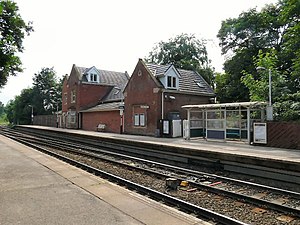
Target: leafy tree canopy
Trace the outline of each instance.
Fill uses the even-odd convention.
[[[57,107],[61,105],[61,89],[62,87],[60,83],[57,78],[56,73],[53,68],[42,68],[40,72],[36,73],[33,79],[33,90],[34,96],[33,96],[37,111],[38,115],[47,114],[51,114],[57,110]]]
[[[31,111],[33,107],[33,115],[47,115],[52,114],[61,109],[61,97],[62,83],[62,79],[58,80],[56,76],[56,73],[53,68],[42,68],[40,72],[36,73],[33,79],[33,87],[31,88],[23,89],[20,95],[16,96],[15,99],[9,102],[6,107],[7,117],[10,123],[19,124],[31,124]]]
[[[261,50],[256,58],[255,56],[254,63],[257,68],[261,68],[262,72],[261,70],[256,76],[251,74],[243,70],[244,76],[241,77],[242,84],[243,82],[249,90],[250,96],[250,101],[264,101],[269,102],[269,75],[271,75],[271,80],[272,96],[273,100],[277,101],[279,97],[285,94],[289,94],[285,87],[286,79],[284,75],[280,73],[276,67],[277,61],[278,61],[275,49],[269,53],[264,54]]]
[[[22,90],[20,95],[16,96],[14,100],[9,101],[7,105],[6,106],[7,117],[10,123],[17,124],[30,124],[31,122],[31,107],[33,107],[33,91],[31,88],[27,88]]]
[[[4,114],[5,109],[4,105],[0,100],[0,117],[3,113]]]
[[[3,87],[6,83],[8,77],[22,71],[21,65],[22,65],[20,58],[16,54],[23,51],[23,41],[25,34],[30,35],[28,34],[34,30],[29,22],[27,25],[18,13],[18,7],[16,3],[10,0],[6,0],[4,1],[0,1],[0,87]]]
[[[216,83],[216,87],[218,98],[221,102],[225,100],[230,101],[244,101],[248,99],[253,98],[253,94],[249,93],[249,89],[245,86],[245,82],[242,82],[241,78],[245,73],[252,74],[254,79],[260,76],[256,70],[256,61],[252,59],[256,57],[260,54],[269,54],[273,51],[272,55],[276,54],[276,58],[275,63],[271,69],[285,76],[285,88],[290,94],[297,93],[300,89],[300,41],[299,37],[300,29],[300,0],[280,0],[276,5],[266,5],[260,12],[254,8],[242,13],[236,18],[231,18],[223,21],[218,36],[223,53],[227,59],[224,64],[225,75],[222,79],[218,78]],[[229,91],[224,89],[234,84],[236,86]]]
[[[182,34],[170,39],[166,42],[162,41],[157,44],[149,54],[149,55],[145,60],[150,63],[163,64],[163,65],[172,63],[177,68],[197,71],[211,86],[214,80],[213,75],[214,70],[210,65],[210,60],[209,60],[205,44],[206,44],[204,39],[199,40],[193,35],[186,34]]]

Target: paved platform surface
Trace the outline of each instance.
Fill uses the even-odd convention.
[[[198,219],[169,207],[163,205],[136,193],[132,192],[56,159],[15,142],[0,135],[0,225],[8,225],[17,224],[28,225],[46,225],[59,224],[66,225],[70,224],[87,225],[95,224],[106,225],[132,224],[136,225],[145,224],[157,225],[170,224],[174,225],[203,224],[209,224]]]
[[[300,163],[300,150],[267,147],[250,145],[246,143],[236,142],[223,142],[207,141],[203,139],[185,140],[182,138],[157,138],[155,137],[141,136],[120,134],[77,130],[57,128],[40,126],[24,126],[40,129],[53,130],[63,132],[74,133],[101,137],[105,137],[115,139],[119,139],[130,140],[138,142],[144,142],[151,143],[159,145],[165,145],[198,150],[216,152],[237,155],[255,157],[266,159],[278,160],[296,163]]]

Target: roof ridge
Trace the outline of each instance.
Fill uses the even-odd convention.
[[[127,71],[122,72],[109,70],[101,69],[100,69],[95,66],[87,67],[79,66],[75,66],[78,68],[80,68],[85,71],[83,72],[86,72],[86,70],[89,70],[94,67],[96,68],[94,69],[97,69],[99,71],[110,72],[117,73],[121,73],[125,74],[126,72]]]

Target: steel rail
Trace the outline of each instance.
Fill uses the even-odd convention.
[[[206,190],[215,194],[219,194],[233,198],[245,202],[259,206],[263,205],[268,207],[268,208],[286,213],[291,213],[299,217],[300,217],[300,210],[296,208],[292,208],[287,206],[278,204],[268,201],[261,199],[254,198],[250,196],[221,189],[212,186],[208,186],[197,182],[189,181],[189,183],[196,187]],[[148,169],[143,168],[139,168],[130,165],[105,158],[98,155],[91,154],[86,152],[82,152],[82,148],[79,152],[78,150],[70,149],[70,146],[75,147],[79,147],[71,143],[68,143],[69,147],[64,146],[60,143],[55,143],[53,146],[53,143],[48,144],[43,142],[42,145],[53,147],[64,148],[65,150],[86,155],[87,156],[96,158],[111,162],[120,164],[123,166],[145,171],[154,174],[165,177],[173,177],[177,179],[182,180],[182,178],[172,175],[163,175],[159,172]],[[112,153],[104,151],[106,154],[110,154],[115,156],[122,157],[153,164],[159,164],[160,166],[169,167],[173,170],[176,170],[182,172],[182,168],[171,166],[165,164],[157,163],[153,161],[140,159],[135,157],[127,156],[122,154]],[[259,185],[259,186],[253,183],[245,182],[248,185],[256,187],[261,187],[269,191],[272,190],[272,187],[265,186]],[[94,150],[87,148],[88,149],[83,151],[90,151],[98,153],[103,151],[101,150]],[[231,183],[233,181],[241,184],[241,180],[230,179]],[[193,171],[185,170],[187,172],[199,175]],[[205,173],[205,175],[211,176],[211,174]],[[276,191],[280,190],[281,191],[286,191],[279,189],[275,189]],[[226,181],[229,180],[225,177]],[[289,194],[288,192],[283,194]],[[293,193],[296,194],[300,193]]]
[[[151,189],[135,183],[120,177],[98,169],[92,167],[88,165],[50,151],[37,145],[31,143],[23,140],[17,139],[13,137],[8,137],[25,145],[33,148],[57,158],[75,166],[83,169],[89,172],[102,177],[119,184],[125,186],[130,189],[132,189],[156,199],[162,200],[167,203],[180,208],[181,209],[197,215],[220,223],[226,225],[248,225],[245,223],[237,220],[221,214],[212,211],[198,206],[184,201],[165,194]]]
[[[300,199],[300,193],[269,186],[255,183],[252,182],[239,180],[232,178],[222,176],[203,172],[200,171],[196,171],[185,168],[162,163],[144,159],[119,153],[117,153],[100,149],[95,150],[90,147],[82,146],[85,148],[89,151],[91,151],[97,153],[101,153],[113,155],[119,157],[127,158],[127,159],[140,161],[145,163],[154,164],[155,164],[164,168],[169,168],[167,169],[173,170],[182,171],[189,174],[200,176],[206,176],[210,178],[212,177],[223,181],[229,182],[233,182],[239,184],[247,185],[252,187],[265,189],[269,191],[271,190],[272,191],[281,194],[287,194],[299,199]],[[67,142],[68,145],[73,145],[74,147],[78,147],[78,146],[72,143]],[[52,138],[53,141],[56,138]]]

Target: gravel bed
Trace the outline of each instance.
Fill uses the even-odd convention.
[[[300,224],[300,219],[287,215],[282,214],[271,210],[261,209],[245,203],[228,198],[227,197],[214,194],[199,190],[189,191],[193,187],[182,187],[175,191],[167,189],[165,183],[165,179],[151,175],[135,170],[129,170],[123,166],[93,159],[83,156],[66,153],[67,152],[57,151],[58,153],[66,156],[94,167],[105,171],[150,188],[183,200],[207,209],[209,209],[244,222],[249,224],[266,225],[277,225],[286,224],[293,225]]]

